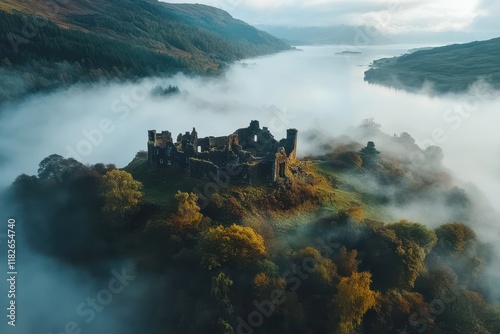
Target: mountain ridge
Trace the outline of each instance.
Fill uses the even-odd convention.
[[[47,89],[56,88],[68,83],[91,82],[102,79],[131,79],[154,75],[161,75],[182,72],[198,74],[217,74],[230,62],[242,59],[290,50],[290,46],[280,40],[241,21],[233,18],[230,14],[218,8],[195,4],[169,4],[151,0],[109,0],[72,2],[66,0],[64,5],[52,0],[43,4],[32,1],[6,0],[0,6],[1,29],[0,36],[0,72],[5,75],[13,71],[19,74],[16,78],[22,88],[22,93],[12,92],[10,85],[0,84],[0,101]],[[70,70],[62,70],[69,65]]]

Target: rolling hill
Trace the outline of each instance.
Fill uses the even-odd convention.
[[[102,79],[126,79],[180,72],[207,74],[218,73],[227,63],[240,59],[289,50],[290,46],[274,37],[230,16],[227,12],[213,7],[196,4],[169,4],[151,0],[47,1],[42,3],[32,0],[4,0],[0,5],[0,74],[7,79],[0,83],[0,102],[30,93],[80,81],[94,81]]]
[[[413,91],[421,89],[425,82],[430,82],[437,93],[463,92],[467,90],[471,85],[481,79],[487,82],[495,88],[500,90],[500,67],[498,63],[500,56],[500,37],[486,41],[479,41],[463,44],[457,44],[413,52],[399,57],[379,59],[373,62],[372,68],[365,72],[365,81],[372,83]]]
[[[483,242],[473,229],[481,229],[480,208],[467,191],[456,187],[433,150],[421,150],[411,139],[411,135],[391,136],[364,127],[365,134],[385,140],[377,157],[367,155],[361,143],[349,140],[331,145],[324,155],[290,162],[288,175],[270,183],[240,184],[220,175],[196,177],[179,168],[151,168],[146,151],[140,151],[123,171],[110,164],[88,165],[54,154],[41,161],[37,176],[19,175],[0,204],[19,221],[16,234],[23,237],[25,253],[39,262],[46,258],[59,266],[46,280],[57,288],[72,279],[65,272],[79,270],[74,290],[83,296],[82,277],[93,295],[110,280],[110,269],[128,262],[129,292],[124,293],[100,315],[131,328],[124,331],[113,328],[105,333],[178,333],[187,334],[274,333],[301,334],[306,333],[373,334],[426,332],[435,334],[476,333],[500,333],[500,310],[497,297],[490,288],[497,286],[498,279],[487,275],[498,262],[492,246]],[[24,282],[25,290],[32,289],[25,312],[30,318],[25,323],[37,328],[23,333],[49,333],[58,322],[58,311],[75,305],[74,298],[64,299],[42,317],[30,311],[41,297],[37,279]],[[435,225],[424,219],[420,222],[394,218],[394,205],[412,210],[449,212],[441,224]],[[83,327],[90,333],[102,333],[103,323],[97,320]],[[412,152],[420,152],[424,158],[419,164],[409,158]],[[390,154],[390,146],[401,148]],[[31,263],[23,260],[24,269]]]

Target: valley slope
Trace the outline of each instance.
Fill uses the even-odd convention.
[[[213,7],[196,4],[169,4],[151,0],[127,0],[73,1],[57,2],[53,0],[41,3],[35,1],[5,0],[0,5],[0,74],[5,78],[0,85],[0,102],[38,91],[78,82],[89,82],[104,79],[127,79],[180,72],[203,74],[219,73],[226,63],[236,60],[288,50],[290,46],[274,37],[230,16],[227,12]]]

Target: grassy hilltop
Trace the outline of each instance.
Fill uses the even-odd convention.
[[[500,310],[489,292],[485,274],[494,259],[491,248],[477,239],[473,226],[480,218],[474,214],[477,203],[459,188],[441,165],[442,151],[435,146],[422,151],[407,132],[395,137],[382,134],[375,123],[365,122],[362,139],[376,137],[377,147],[344,137],[326,145],[324,155],[299,159],[290,166],[289,176],[271,184],[233,185],[222,179],[196,179],[180,169],[150,169],[146,152],[139,152],[130,164],[122,170],[103,164],[85,166],[74,160],[53,155],[41,161],[38,176],[19,175],[8,194],[16,205],[29,249],[60,262],[98,275],[108,264],[125,258],[134,263],[134,273],[140,281],[141,293],[124,297],[121,302],[140,307],[147,317],[127,313],[127,320],[146,333],[168,332],[173,333],[344,333],[419,333],[423,329],[431,333],[497,333],[500,329]],[[431,227],[423,221],[394,220],[393,208],[403,212],[417,209],[437,211],[434,218],[441,223]]]

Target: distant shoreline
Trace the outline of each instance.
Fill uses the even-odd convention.
[[[500,37],[492,40],[459,44],[455,44],[441,47],[412,49],[400,56],[375,60],[370,65],[370,69],[364,73],[364,80],[369,83],[411,91],[419,91],[426,84],[431,84],[433,94],[458,93],[466,91],[475,83],[482,80],[496,89],[500,89],[500,68],[497,64],[500,53]]]

